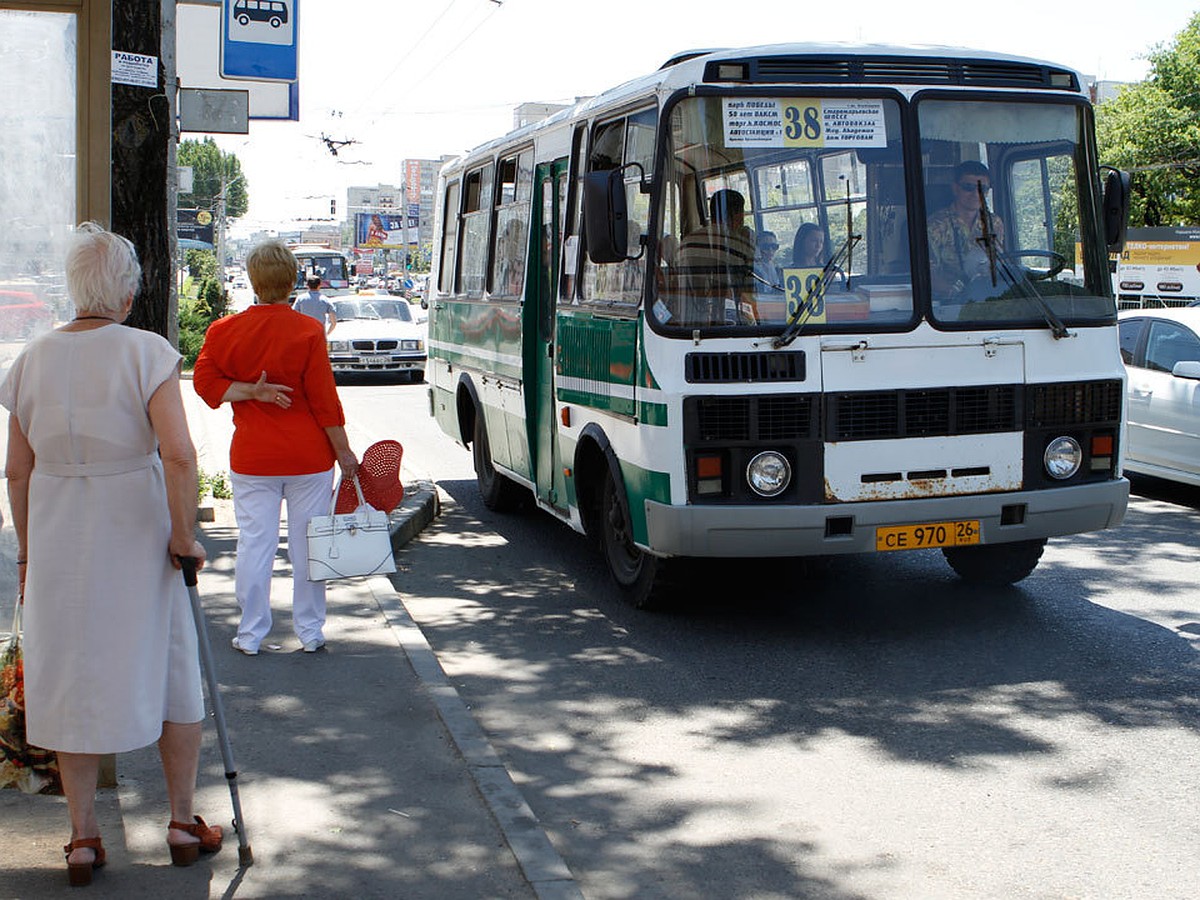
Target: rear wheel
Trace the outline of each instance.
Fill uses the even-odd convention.
[[[476,414],[472,446],[474,465],[479,491],[484,504],[489,509],[499,512],[510,512],[518,506],[522,497],[522,487],[496,471],[493,464],[483,415],[481,411]]]
[[[616,482],[611,472],[606,472],[601,496],[601,544],[610,574],[627,601],[635,608],[648,609],[660,604],[665,590],[667,561],[647,553],[636,546],[633,540],[631,525],[619,492],[621,488]]]
[[[1045,539],[968,547],[944,548],[942,552],[947,562],[962,579],[972,584],[996,587],[1012,585],[1027,577],[1036,567],[1045,547]]]

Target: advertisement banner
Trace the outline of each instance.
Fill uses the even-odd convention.
[[[1200,297],[1200,228],[1192,227],[1129,228],[1125,248],[1118,259],[1114,279],[1114,290],[1119,295],[1134,295],[1156,297],[1182,302]]]
[[[207,249],[212,249],[214,234],[212,213],[208,210],[188,209],[177,209],[177,237],[181,240],[197,241],[209,245]]]
[[[355,213],[355,246],[363,248],[392,249],[404,249],[404,226],[402,213],[397,212]],[[408,218],[409,238],[410,245],[415,239],[418,220],[416,216],[410,215]]]

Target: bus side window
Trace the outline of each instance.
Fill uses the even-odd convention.
[[[459,207],[460,185],[457,181],[446,186],[444,208],[442,212],[442,241],[440,261],[438,291],[443,294],[454,293],[454,275],[457,269],[456,262],[457,240],[459,225]]]
[[[494,166],[489,164],[466,174],[464,185],[461,246],[459,258],[459,287],[468,297],[483,298],[486,284],[490,225],[492,217],[492,189]]]
[[[527,149],[519,154],[502,159],[497,169],[497,201],[495,235],[490,290],[493,295],[509,297],[522,295],[528,249],[528,231],[531,209],[533,168],[532,151]]]
[[[657,109],[652,107],[599,125],[595,129],[587,167],[589,172],[608,171],[627,164],[624,181],[628,215],[629,253],[636,258],[614,263],[594,264],[584,253],[582,295],[583,302],[601,303],[607,306],[627,307],[632,311],[641,302],[647,262],[642,251],[642,240],[648,235],[650,208],[649,195],[641,193],[640,184],[643,177],[648,178],[652,175]]]

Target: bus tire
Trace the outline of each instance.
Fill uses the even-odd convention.
[[[472,447],[474,464],[479,492],[486,508],[498,512],[508,512],[517,508],[521,499],[521,487],[495,470],[493,463],[482,411],[476,411]]]
[[[640,549],[633,541],[631,525],[619,493],[621,489],[611,473],[606,471],[601,496],[600,542],[610,575],[626,601],[635,608],[648,609],[659,605],[664,589],[666,561]]]
[[[1032,573],[1041,557],[1046,543],[1045,539],[1032,540],[970,547],[943,548],[943,555],[950,566],[963,580],[971,584],[993,587],[1009,586],[1020,581]]]

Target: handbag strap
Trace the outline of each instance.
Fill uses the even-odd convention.
[[[331,498],[329,514],[332,517],[335,513],[337,499],[340,492],[340,488],[345,479],[343,477],[334,488]],[[358,500],[358,507],[361,508],[366,503],[361,488],[357,473],[353,478],[353,482]]]

